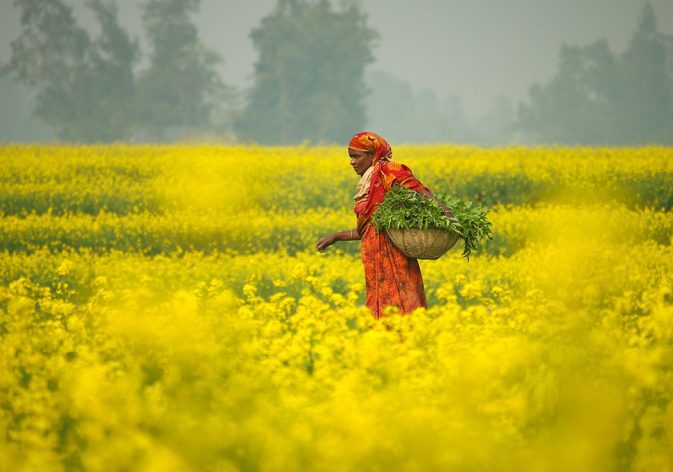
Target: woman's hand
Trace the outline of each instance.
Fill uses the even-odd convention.
[[[444,213],[444,217],[445,215],[449,220],[453,226],[459,229],[462,229],[463,227],[460,223],[454,216],[449,208],[448,207],[443,209]]]
[[[452,222],[457,223],[457,221],[451,211],[441,200],[428,190],[423,189],[423,190],[418,191],[418,193],[428,199],[433,200],[442,208],[444,215],[449,218]]]
[[[444,216],[448,217],[451,220],[455,220],[455,219],[451,211],[448,207],[447,207],[443,209]]]
[[[329,235],[324,237],[319,240],[316,245],[316,249],[321,253],[324,253],[326,248],[336,242],[336,234],[331,234]]]

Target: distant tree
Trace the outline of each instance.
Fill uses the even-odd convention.
[[[443,104],[432,90],[424,89],[418,92],[414,92],[408,82],[399,79],[384,71],[372,70],[365,74],[366,84],[371,90],[366,99],[367,120],[366,128],[379,131],[389,140],[400,143],[474,143],[495,145],[515,142],[517,138],[513,131],[514,110],[510,101],[503,96],[497,97],[488,112],[473,123],[466,114],[460,97],[452,94]]]
[[[559,56],[560,60],[557,73],[550,82],[544,85],[533,85],[529,91],[530,103],[519,105],[517,126],[536,141],[579,144],[596,144],[610,142],[610,136],[606,135],[606,128],[610,129],[615,124],[609,119],[613,105],[611,93],[613,86],[609,83],[614,80],[607,71],[611,70],[616,74],[615,59],[604,39],[586,47],[580,47],[563,44]]]
[[[448,140],[457,143],[477,143],[479,140],[475,133],[474,126],[466,112],[462,97],[455,94],[450,94],[448,98],[443,102],[442,112],[447,118],[449,125]]]
[[[365,124],[366,128],[379,133],[392,142],[405,142],[414,141],[411,137],[416,129],[413,124],[414,102],[414,94],[408,82],[396,78],[389,73],[377,70],[369,70],[365,75],[365,84],[370,91],[367,95],[365,101],[366,117]]]
[[[149,0],[144,4],[142,17],[147,37],[151,47],[150,66],[139,75],[137,100],[141,122],[141,127],[151,138],[163,139],[169,131],[183,132],[198,129],[203,130],[209,126],[211,114],[224,97],[226,89],[216,70],[216,66],[221,60],[218,55],[204,46],[198,37],[198,31],[191,17],[198,9],[201,0]]]
[[[334,10],[328,0],[280,0],[273,12],[262,20],[261,25],[250,33],[259,55],[254,74],[254,84],[249,94],[247,106],[234,123],[235,130],[242,138],[262,143],[296,143],[304,140],[340,142],[363,128],[365,121],[364,100],[365,96],[364,69],[372,60],[371,43],[377,36],[376,32],[367,26],[365,16],[353,2],[340,11]]]
[[[85,30],[78,26],[72,14],[72,8],[67,6],[60,0],[16,0],[16,4],[21,10],[21,35],[11,43],[12,53],[8,64],[2,69],[16,76],[21,83],[37,91],[35,115],[58,130],[58,136],[64,139],[89,142],[125,139],[131,133],[132,125],[126,116],[133,92],[133,67],[138,57],[137,45],[118,24],[116,6],[109,0],[90,0],[86,3],[95,15],[101,27],[100,36],[93,41]]]
[[[643,9],[639,24],[625,52],[619,56],[613,55],[604,39],[583,47],[562,45],[557,73],[546,85],[534,85],[529,92],[529,101],[519,105],[516,127],[538,142],[553,142],[569,144],[593,144],[632,145],[655,143],[671,143],[673,116],[673,78],[671,72],[671,39],[657,31],[656,20],[652,6],[648,2]]]
[[[673,143],[670,139],[673,128],[673,80],[670,69],[670,38],[658,31],[654,9],[648,1],[643,9],[638,26],[621,58],[620,77],[623,84],[619,98],[620,119],[619,134],[626,144]]]
[[[0,142],[29,142],[50,141],[56,138],[52,128],[39,119],[32,115],[35,108],[35,101],[31,90],[20,84],[12,77],[8,75],[0,76]]]
[[[515,115],[514,109],[510,100],[503,95],[499,95],[493,101],[488,111],[477,120],[474,126],[474,132],[477,136],[476,142],[483,145],[495,145],[510,144],[519,141],[519,137],[515,133],[514,119]]]
[[[140,50],[136,40],[131,40],[127,32],[119,25],[117,17],[118,11],[113,0],[88,0],[88,4],[96,16],[101,27],[101,34],[94,43],[94,52],[92,56],[93,69],[97,91],[96,104],[99,122],[110,129],[107,135],[107,139],[125,139],[134,134],[137,122],[133,108],[135,104],[135,85],[134,68],[140,58]]]
[[[366,84],[371,91],[365,101],[367,114],[366,123],[366,128],[379,132],[388,140],[400,143],[445,142],[450,139],[448,117],[441,112],[440,102],[434,93],[427,89],[415,94],[408,82],[396,78],[387,72],[379,71],[369,71],[365,76]]]

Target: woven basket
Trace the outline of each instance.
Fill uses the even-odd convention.
[[[459,235],[443,229],[431,228],[433,229],[386,229],[386,232],[392,241],[407,257],[421,259],[437,259],[444,254],[456,244],[459,239]]]

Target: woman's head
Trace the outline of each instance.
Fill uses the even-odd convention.
[[[349,147],[348,151],[350,158],[350,164],[358,175],[363,175],[366,170],[372,165],[373,161],[373,152],[369,151],[362,151],[354,149]]]
[[[370,166],[375,164],[381,160],[390,160],[392,155],[392,151],[388,142],[377,134],[372,132],[361,132],[354,135],[351,139],[348,147],[348,151],[351,158],[351,164],[359,175],[362,175]]]

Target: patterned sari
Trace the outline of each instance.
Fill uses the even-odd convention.
[[[406,256],[395,246],[385,233],[377,233],[375,227],[371,222],[371,217],[389,189],[396,185],[403,185],[413,190],[429,190],[418,181],[407,166],[389,160],[379,159],[374,163],[367,197],[357,202],[354,210],[357,216],[357,229],[361,237],[361,254],[365,272],[366,286],[366,304],[378,320],[383,314],[384,308],[389,305],[396,305],[402,313],[409,313],[420,307],[428,308],[420,268],[417,260]]]

